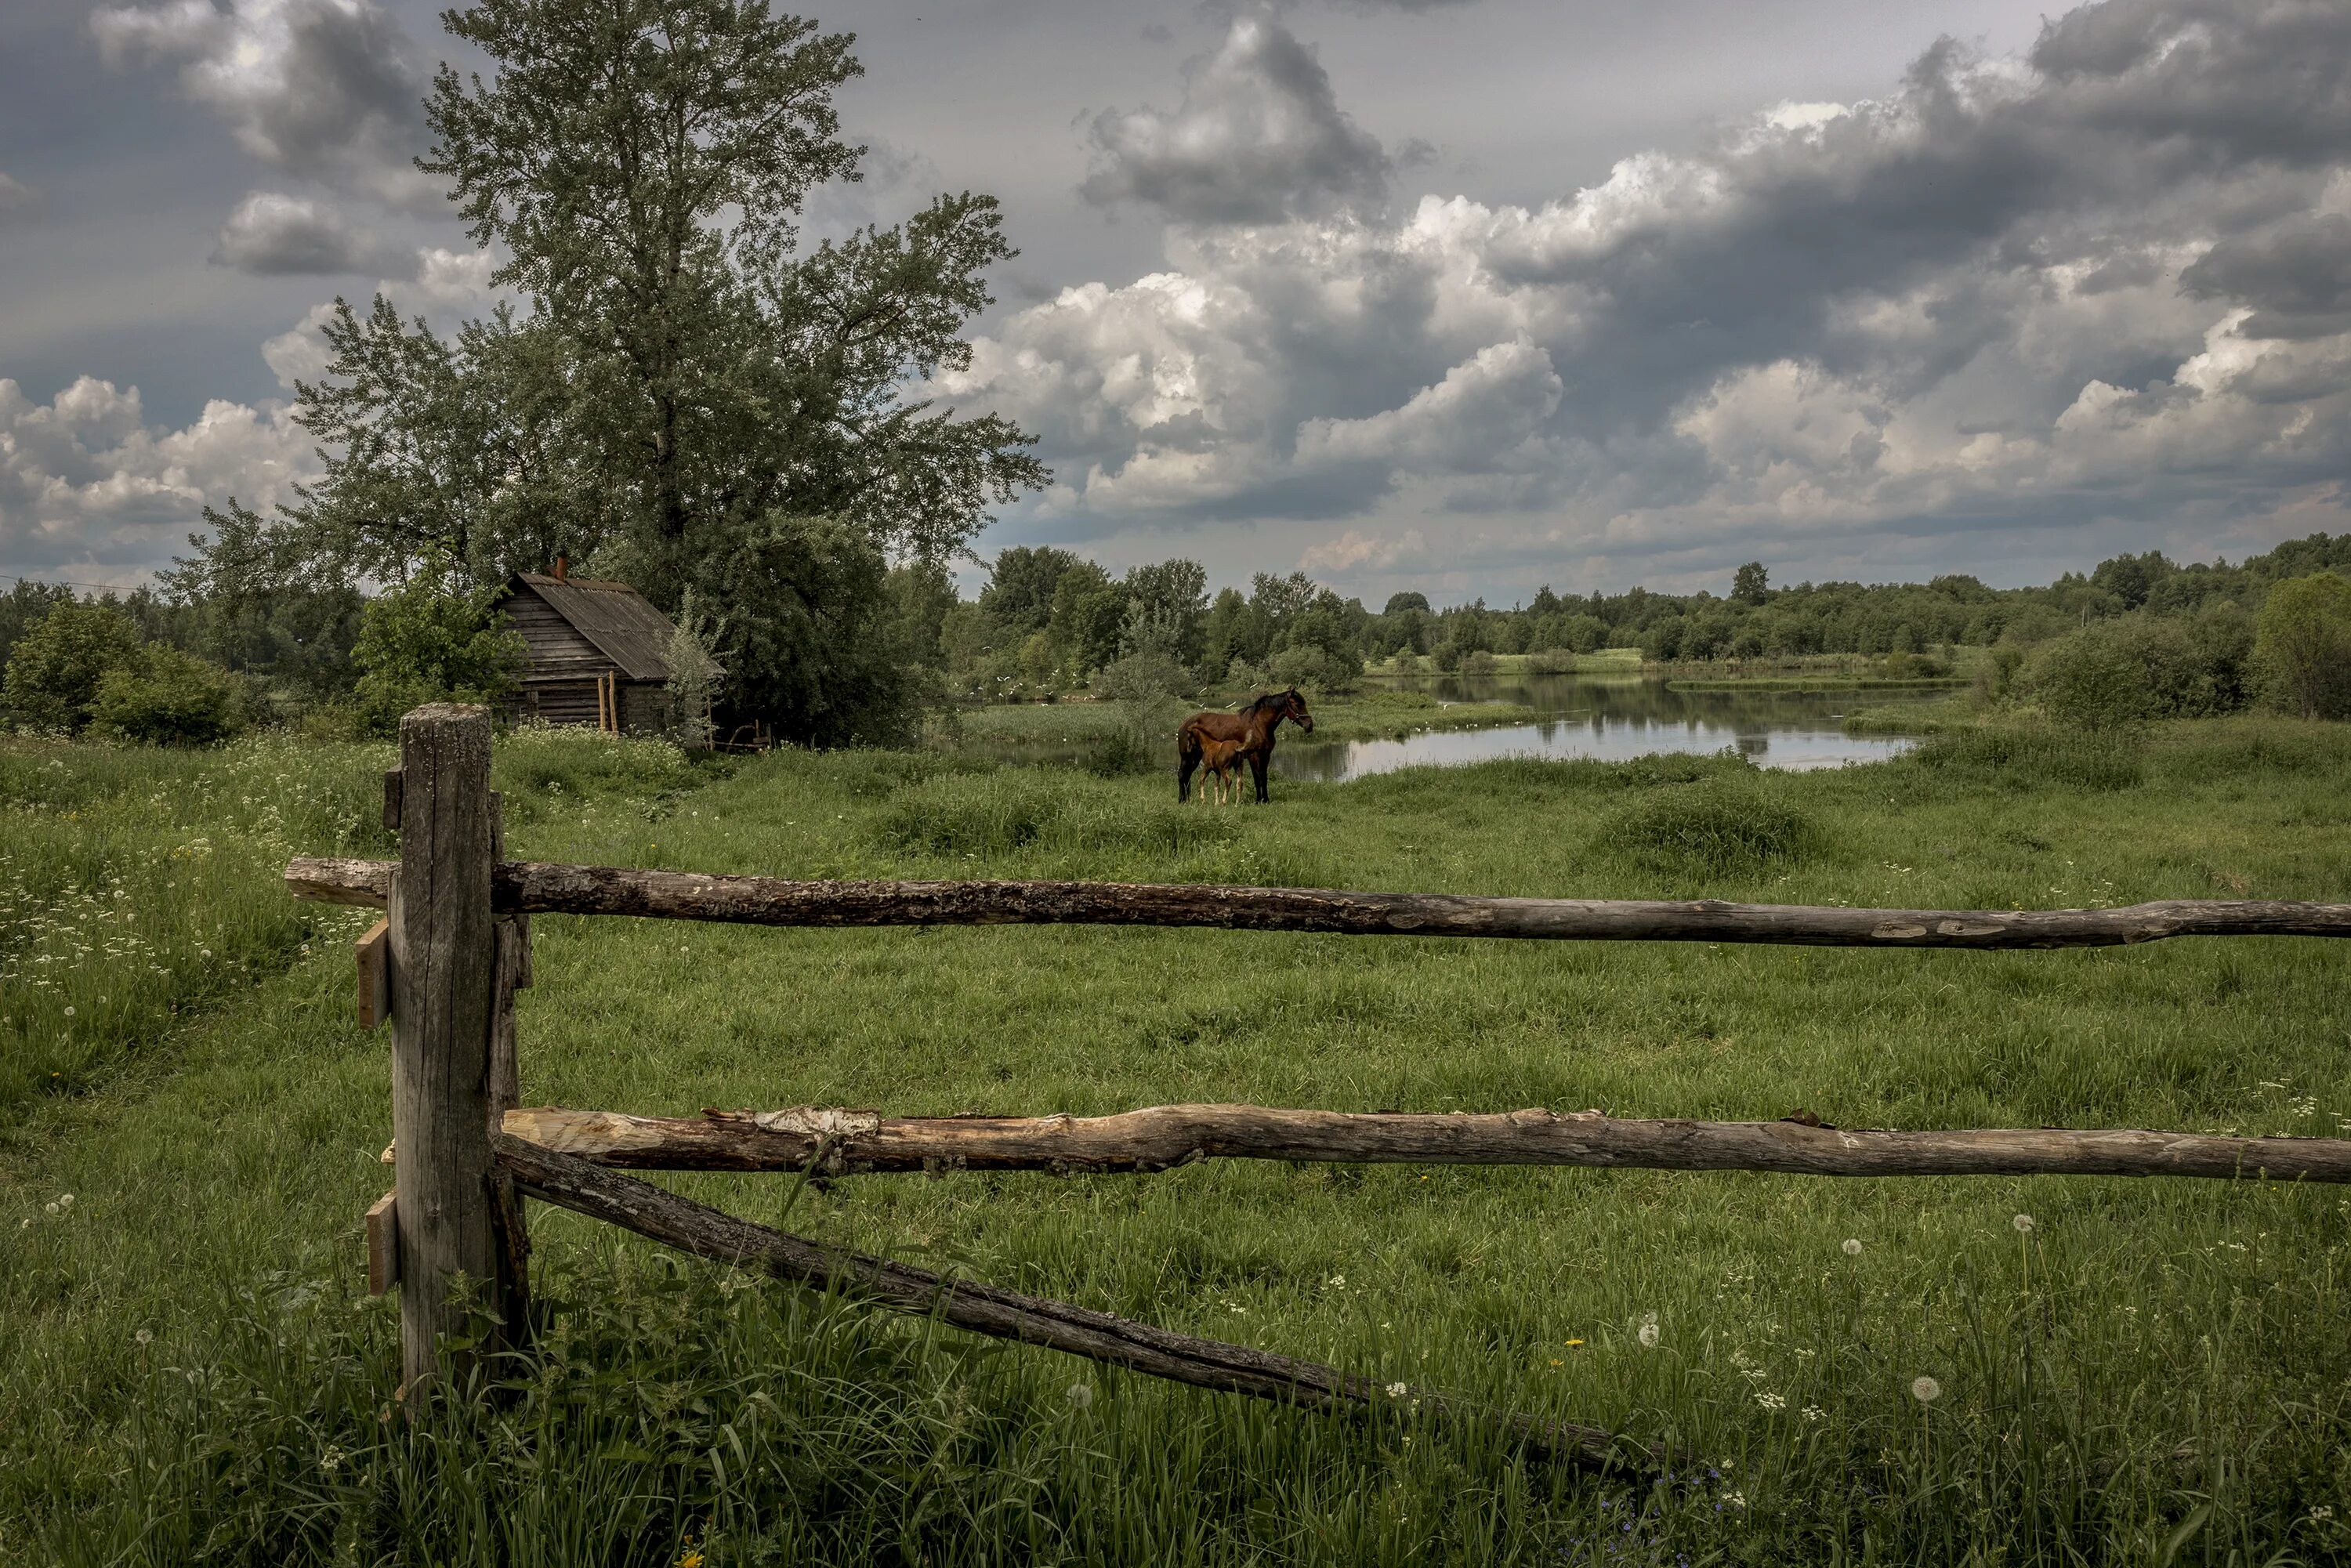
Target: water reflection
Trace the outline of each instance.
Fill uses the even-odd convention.
[[[1407,767],[1455,765],[1509,756],[1624,759],[1658,752],[1715,753],[1732,747],[1760,766],[1802,769],[1881,759],[1899,754],[1911,743],[1899,738],[1847,737],[1840,724],[1852,694],[1754,691],[1674,692],[1661,677],[1563,675],[1426,677],[1396,684],[1430,693],[1443,702],[1511,702],[1533,708],[1545,716],[1534,724],[1411,734],[1401,739],[1321,743],[1285,734],[1274,758],[1274,772],[1292,779],[1339,781]],[[1870,704],[1942,696],[1942,692],[1871,693],[1863,699]]]

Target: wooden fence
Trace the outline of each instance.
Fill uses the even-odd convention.
[[[814,1106],[664,1118],[520,1105],[513,992],[530,984],[529,915],[554,911],[805,927],[1063,923],[1455,937],[1669,940],[1987,949],[2124,945],[2190,935],[2351,936],[2351,904],[2180,900],[2124,908],[2005,912],[1823,908],[1717,903],[1513,899],[1267,888],[999,882],[821,882],[507,862],[490,769],[491,726],[486,709],[439,704],[402,718],[400,768],[386,776],[385,821],[401,837],[398,862],[298,858],[285,873],[295,897],[387,909],[360,946],[360,1016],[391,1022],[395,1189],[368,1212],[371,1289],[401,1289],[403,1385],[413,1403],[434,1378],[467,1374],[482,1354],[518,1345],[529,1324],[525,1197],[557,1204],[701,1256],[964,1327],[1194,1385],[1322,1408],[1364,1412],[1405,1401],[1420,1413],[1460,1413],[1457,1398],[850,1253],[736,1218],[618,1172],[621,1168],[852,1174],[996,1169],[1145,1173],[1210,1158],[1745,1170],[1834,1176],[2086,1174],[2351,1182],[2351,1141],[2111,1130],[1886,1131],[1834,1128],[1805,1114],[1771,1124],[1626,1119],[1533,1109],[1494,1114],[1354,1113],[1228,1105],[1169,1105],[1093,1118],[902,1118]],[[1533,1449],[1583,1462],[1626,1457],[1626,1447],[1604,1430],[1488,1412]],[[496,1331],[483,1337],[462,1281],[486,1289]]]

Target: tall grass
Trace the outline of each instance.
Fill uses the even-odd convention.
[[[360,1296],[359,1213],[386,1183],[383,1047],[350,1025],[348,957],[320,947],[183,1028],[143,1082],[101,1074],[0,1146],[0,1559],[65,1563],[2319,1563],[2351,1554],[2346,1200],[2310,1186],[2090,1179],[1827,1182],[1731,1174],[1201,1165],[1150,1177],[857,1178],[799,1193],[758,1177],[676,1176],[681,1191],[749,1214],[1048,1295],[1665,1441],[1698,1458],[1667,1479],[1545,1469],[1478,1423],[1341,1422],[1178,1388],[733,1278],[554,1211],[533,1209],[546,1348],[493,1408],[383,1420],[398,1372],[390,1304]],[[2342,950],[2321,941],[2172,942],[2113,952],[1988,954],[1453,942],[1086,928],[782,933],[546,917],[521,1024],[528,1099],[650,1112],[820,1102],[914,1113],[1097,1111],[1176,1100],[1771,1118],[1804,1107],[1843,1125],[2152,1125],[2315,1134],[2351,1125]],[[777,755],[718,778],[595,751],[533,783],[507,759],[546,741],[500,743],[517,853],[807,875],[1067,874],[1301,882],[1444,891],[1994,907],[2206,895],[2340,896],[2351,880],[2351,737],[2334,728],[2246,722],[2159,728],[2137,743],[2127,787],[2053,781],[2030,746],[1766,779],[1728,758],[1487,765],[1288,789],[1269,810],[1185,810],[1207,826],[1181,842],[1151,827],[1162,786],[923,757]],[[1721,829],[1735,799],[1788,813],[1796,848],[1653,858],[1699,801]]]

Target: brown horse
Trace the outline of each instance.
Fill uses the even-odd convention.
[[[1220,752],[1230,747],[1233,753],[1225,765],[1246,759],[1254,777],[1256,801],[1268,803],[1267,770],[1279,725],[1286,718],[1297,724],[1302,732],[1311,734],[1315,726],[1303,699],[1294,687],[1282,692],[1263,695],[1235,713],[1202,712],[1187,719],[1177,730],[1179,802],[1189,796],[1193,773],[1201,766],[1207,742],[1217,742]]]
[[[1196,800],[1205,804],[1208,799],[1210,781],[1214,783],[1217,804],[1239,803],[1239,790],[1235,777],[1246,742],[1246,737],[1225,740],[1203,737],[1200,758],[1201,765],[1205,770],[1200,785],[1194,792]]]

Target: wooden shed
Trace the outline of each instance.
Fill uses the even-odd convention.
[[[590,725],[612,733],[665,733],[673,727],[674,704],[664,685],[671,674],[665,653],[674,629],[670,621],[626,582],[569,578],[561,557],[553,574],[515,573],[498,602],[528,645],[528,665],[515,702],[517,717],[560,725]]]

